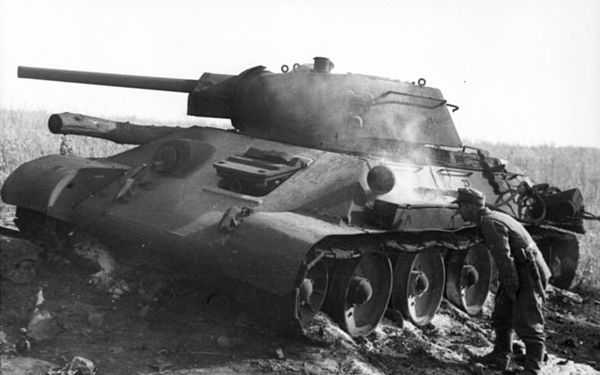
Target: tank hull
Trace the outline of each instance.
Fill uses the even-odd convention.
[[[276,74],[256,66],[236,76],[206,73],[197,81],[25,68],[19,70],[23,77],[188,92],[188,114],[229,118],[236,130],[228,131],[205,127],[181,128],[141,126],[68,113],[51,116],[50,131],[98,137],[121,143],[138,144],[135,148],[107,158],[89,159],[64,155],[46,156],[24,164],[15,170],[2,186],[2,200],[18,207],[20,229],[35,234],[27,225],[49,225],[56,234],[83,232],[110,239],[115,238],[182,260],[195,274],[222,275],[271,296],[281,304],[279,311],[297,326],[305,327],[319,310],[325,311],[352,336],[366,335],[374,330],[387,308],[398,310],[417,326],[430,323],[444,296],[470,314],[478,314],[487,297],[493,270],[489,254],[475,225],[462,221],[453,202],[458,188],[472,187],[485,193],[489,207],[509,214],[525,224],[555,271],[554,281],[564,287],[570,283],[576,270],[578,247],[573,231],[582,232],[583,200],[577,188],[563,192],[545,184],[535,185],[524,175],[481,150],[463,146],[448,111],[449,105],[439,90],[425,85],[356,74],[329,74],[333,63],[320,57],[309,70],[299,65],[290,73]]]

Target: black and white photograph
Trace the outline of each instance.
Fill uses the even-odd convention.
[[[401,375],[600,374],[600,2],[593,0],[425,1],[355,0],[197,0],[54,0],[0,0],[0,373],[4,375],[180,375],[220,374]]]

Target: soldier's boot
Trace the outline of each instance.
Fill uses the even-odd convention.
[[[500,370],[507,370],[509,367],[510,359],[510,355],[512,351],[512,331],[496,330],[496,337],[493,351],[483,356],[475,358],[475,362],[483,364],[490,368]]]
[[[545,357],[545,345],[542,343],[526,343],[526,350],[524,362],[522,364],[524,368],[525,373],[532,374],[538,374],[544,361]]]
[[[513,356],[515,362],[520,365],[522,366],[525,364],[527,356],[525,353],[521,353]],[[549,359],[548,354],[549,353],[545,352],[543,358],[543,363],[547,363]]]

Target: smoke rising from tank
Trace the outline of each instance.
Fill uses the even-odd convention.
[[[396,183],[393,189],[388,193],[379,197],[379,199],[403,205],[426,205],[449,206],[454,198],[452,189],[445,189],[439,186],[440,182],[437,181],[429,166],[420,166],[408,163],[402,164],[388,162],[384,163],[393,171],[396,179]]]

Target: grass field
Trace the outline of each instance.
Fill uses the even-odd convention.
[[[574,187],[580,188],[585,198],[587,211],[600,214],[600,155],[600,149],[575,147],[533,146],[522,146],[468,141],[464,143],[489,151],[491,155],[508,160],[528,174],[535,183],[548,182],[562,189]],[[0,110],[0,183],[20,164],[43,155],[59,153],[63,137],[49,133],[46,125],[49,114],[42,112]],[[579,237],[581,244],[580,268],[582,285],[600,287],[600,226],[600,222],[586,222],[587,234]],[[85,137],[69,136],[68,144],[76,155],[87,157],[101,157],[125,150],[128,146],[117,145],[111,142]],[[150,124],[151,121],[128,119],[134,122]],[[203,120],[195,120],[196,124]]]

